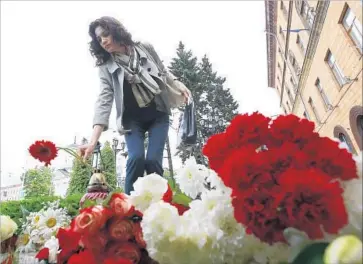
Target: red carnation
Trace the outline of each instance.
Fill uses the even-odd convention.
[[[289,115],[285,116],[280,116],[275,119],[271,125],[270,130],[270,135],[271,139],[270,144],[273,147],[280,147],[283,143],[289,142],[295,144],[297,148],[301,149],[309,142],[318,138],[318,134],[314,131],[315,127],[314,123],[306,119],[301,119],[294,115]]]
[[[131,260],[118,258],[119,259],[110,258],[108,258],[104,260],[103,264],[133,264]]]
[[[45,162],[45,166],[51,165],[50,164],[50,162],[57,157],[58,151],[57,147],[56,146],[53,142],[49,141],[41,140],[43,141],[37,141],[29,147],[29,151],[32,156],[42,162]]]
[[[280,179],[281,186],[285,195],[280,197],[278,208],[284,208],[290,225],[307,233],[311,239],[318,239],[323,237],[322,228],[328,233],[335,234],[348,223],[348,216],[346,211],[343,197],[342,196],[343,190],[338,181],[331,182],[331,178],[327,175],[316,170],[298,171],[294,170],[290,170],[283,174]]]
[[[48,260],[49,256],[49,248],[44,248],[40,250],[35,257],[36,258],[39,260]]]
[[[85,251],[81,251],[77,254],[74,254],[68,259],[67,264],[85,264],[83,263],[92,264],[97,264],[96,258],[91,251],[87,250],[83,250]]]
[[[219,170],[223,165],[225,160],[228,156],[232,150],[226,143],[226,137],[227,137],[225,133],[220,133],[222,134],[216,134],[210,137],[207,142],[203,148],[203,154],[208,157],[210,168],[216,171],[217,172],[219,172]]]
[[[258,188],[263,186],[267,187],[275,184],[270,174],[265,171],[266,163],[262,154],[265,152],[256,153],[253,146],[249,148],[242,148],[236,151],[226,160],[224,165],[220,171],[219,174],[225,185],[231,188],[236,192],[244,192],[250,188]]]
[[[190,209],[189,208],[188,206],[185,206],[181,204],[173,203],[171,202],[170,204],[175,207],[178,211],[179,216],[180,215],[184,215],[183,214]]]
[[[164,195],[162,199],[163,199],[164,202],[169,203],[172,201],[173,197],[173,192],[169,184],[168,183],[168,187],[167,190]]]
[[[229,145],[233,145],[237,148],[251,144],[256,149],[262,145],[267,144],[266,139],[269,133],[269,124],[271,119],[259,113],[255,112],[251,115],[243,114],[244,115],[239,114],[232,120],[230,125],[226,128],[227,140]]]
[[[68,259],[70,255],[71,255],[79,249],[79,245],[81,237],[82,236],[78,233],[74,232],[72,228],[67,229],[59,228],[58,232],[57,233],[57,237],[59,242],[59,246],[61,250],[62,251],[58,254],[58,258],[61,263],[62,263]],[[71,226],[75,223],[73,222],[72,221]]]
[[[352,179],[357,178],[356,165],[351,153],[350,153],[345,149],[341,149],[338,147],[338,143],[326,137],[322,137],[318,141],[312,142],[306,147],[306,151],[309,155],[309,167],[319,168],[320,169],[331,177],[334,178],[338,178],[344,180],[348,180]]]

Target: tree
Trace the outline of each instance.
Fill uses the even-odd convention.
[[[174,57],[170,64],[169,69],[172,74],[187,86],[190,90],[193,96],[195,107],[198,114],[198,112],[201,93],[199,89],[199,81],[200,77],[198,74],[198,63],[197,59],[193,54],[191,50],[186,50],[184,44],[180,41],[178,46],[175,59]],[[183,162],[192,154],[188,149],[184,149],[179,152],[179,155]],[[178,110],[183,111],[183,109],[181,108]]]
[[[35,168],[36,169],[30,169],[25,173],[24,177],[24,184],[25,198],[42,197],[46,196],[50,196],[54,194],[54,187],[52,183],[52,177],[53,175],[51,169],[47,167],[43,167],[39,169]]]
[[[106,141],[101,151],[101,166],[102,170],[106,177],[107,184],[113,189],[111,190],[115,190],[117,186],[117,182],[115,158],[115,154],[110,144],[110,142]]]
[[[68,196],[75,194],[82,194],[86,193],[88,184],[92,173],[91,164],[91,159],[88,159],[87,164],[88,162],[88,166],[82,161],[76,158],[73,161],[73,165],[72,169],[70,182],[68,186],[67,195]]]
[[[198,133],[198,137],[196,145],[191,149],[182,149],[179,154],[183,162],[190,156],[195,156],[197,163],[207,165],[205,158],[202,154],[202,149],[208,138],[212,135],[223,131],[231,120],[237,113],[238,105],[231,94],[229,88],[224,88],[225,78],[218,76],[217,72],[214,72],[206,54],[199,63],[190,50],[186,50],[184,45],[180,42],[177,51],[177,56],[173,59],[169,68],[171,72],[191,90],[194,100],[195,107]],[[219,122],[222,124],[217,126],[214,122]],[[213,122],[207,119],[212,118]],[[213,118],[218,117],[218,120]]]

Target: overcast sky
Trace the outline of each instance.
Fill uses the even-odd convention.
[[[92,130],[93,107],[98,93],[98,77],[94,62],[88,51],[88,26],[91,21],[101,16],[108,15],[120,19],[133,35],[134,40],[146,40],[152,43],[167,65],[174,55],[180,39],[199,58],[207,53],[215,71],[227,78],[227,85],[240,105],[240,113],[259,111],[267,115],[274,115],[280,112],[277,95],[274,90],[267,87],[266,48],[264,29],[265,25],[263,1],[200,1],[150,1],[118,2],[94,1],[90,2],[82,1],[41,1],[37,2],[1,1],[1,174],[2,186],[19,182],[19,175],[22,167],[35,166],[29,157],[27,149],[32,142],[38,139],[52,140],[59,145],[72,143],[75,135],[90,137]],[[114,112],[111,117],[111,125],[115,127]],[[8,178],[8,172],[13,172],[15,176]]]

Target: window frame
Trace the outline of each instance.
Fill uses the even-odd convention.
[[[300,50],[303,54],[304,56],[306,52],[306,48],[303,41],[302,40],[300,34],[299,36],[299,32],[297,35],[296,42]]]
[[[331,105],[332,106],[328,96],[327,95],[321,84],[320,78],[317,78],[315,82],[315,86],[318,91],[323,102],[325,108],[329,110],[331,109]]]
[[[355,152],[354,151],[353,147],[348,139],[347,135],[342,132],[341,131],[338,135],[338,138],[340,142],[344,143],[348,146],[350,154],[351,153]],[[341,136],[340,138],[341,134],[343,136],[343,140],[341,140]]]
[[[339,86],[341,89],[346,83],[347,85],[346,77],[343,71],[340,67],[337,62],[337,60],[329,48],[328,50],[325,59],[325,61],[330,70],[330,71],[333,75],[336,82]],[[333,58],[333,62],[331,62],[330,58]]]
[[[316,120],[318,124],[321,124],[321,120],[319,114],[320,113],[318,113],[313,100],[310,96],[308,102],[314,114]]]
[[[361,29],[357,28],[357,24],[362,26],[362,24],[358,19],[356,15],[347,3],[345,5],[340,19],[339,22],[352,43],[356,49],[360,54],[363,54],[363,39],[362,41],[363,35],[363,31],[361,27]],[[353,17],[350,27],[346,21],[346,20],[348,13],[349,11]],[[351,32],[357,32],[361,35],[356,36]],[[352,31],[353,26],[354,28],[355,26],[356,30],[357,31]],[[358,40],[362,40],[361,44]],[[355,22],[359,21],[358,22],[358,23]]]

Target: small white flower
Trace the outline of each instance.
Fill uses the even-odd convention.
[[[204,184],[205,180],[208,175],[208,172],[206,167],[202,165],[196,163],[195,157],[190,157],[185,163],[185,165],[181,168],[179,170],[175,176],[175,179],[180,188],[182,192],[189,196],[193,199],[200,193],[205,189]]]
[[[59,250],[59,243],[58,239],[53,236],[50,239],[45,242],[44,247],[49,249],[49,256],[48,261],[51,263],[57,263],[57,257]]]
[[[134,191],[131,192],[130,196],[130,200],[137,210],[143,212],[152,204],[162,200],[163,197],[168,188],[168,184],[167,180],[160,176],[161,175],[153,174],[147,175],[143,177],[138,178],[134,185]]]

